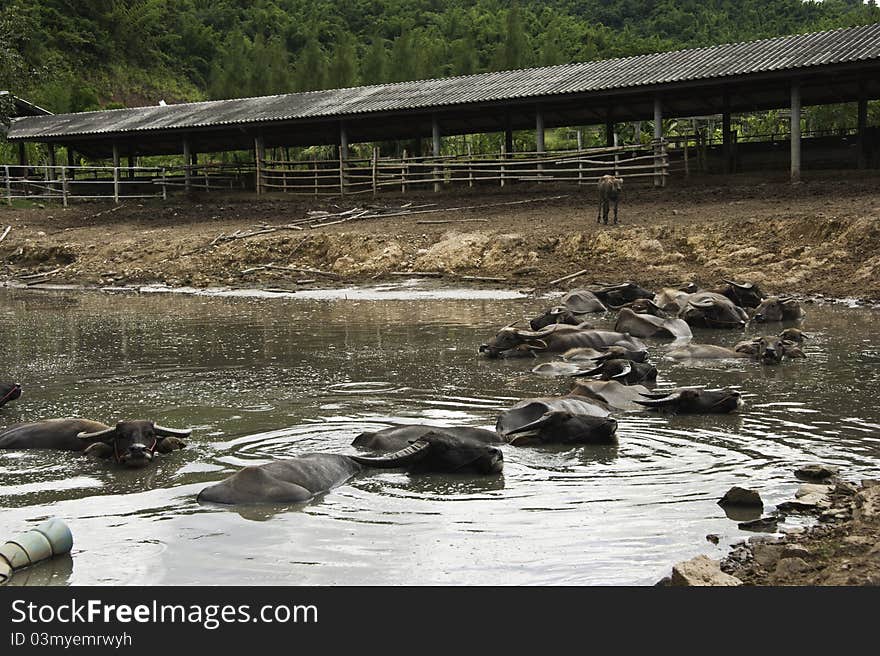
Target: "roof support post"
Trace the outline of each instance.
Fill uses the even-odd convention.
[[[858,136],[858,158],[857,165],[859,169],[863,169],[867,168],[867,153],[868,149],[867,138],[867,116],[868,102],[864,82],[860,82],[857,114]]]
[[[185,180],[185,191],[188,193],[191,187],[191,149],[189,137],[183,137],[183,143],[184,174]],[[259,182],[257,186],[259,194]]]
[[[513,134],[511,113],[509,109],[505,111],[504,128],[504,148],[505,152],[509,153],[513,152]]]
[[[115,203],[119,204],[119,174],[120,156],[118,144],[114,142],[112,147],[113,151],[113,176],[114,198]]]
[[[792,183],[798,183],[801,179],[801,91],[799,81],[796,80],[791,83],[791,140],[790,163],[791,167],[790,174]]]
[[[127,155],[128,163],[128,178],[132,181],[135,177],[135,173],[134,169],[135,163],[135,156],[133,148],[129,147],[128,156]]]
[[[262,135],[257,135],[254,140],[255,181],[255,191],[258,195],[263,193],[263,162],[265,155],[265,150],[264,141]]]
[[[72,181],[75,177],[75,169],[72,167],[75,167],[75,158],[74,151],[72,147],[68,145],[66,148],[67,158],[67,166],[72,169],[68,172],[69,177]]]
[[[439,120],[436,114],[432,114],[432,153],[435,158],[439,158],[441,151],[441,137]],[[440,171],[439,167],[435,165],[433,169],[434,187],[435,192],[440,192],[440,184],[439,180],[440,176]]]
[[[605,127],[606,147],[613,147],[615,144],[614,136],[614,132],[615,124],[610,118],[606,120]]]
[[[543,112],[541,107],[537,105],[536,112],[536,149],[538,153],[545,153],[545,129]]]
[[[56,152],[54,143],[49,143],[48,146],[49,165],[54,168],[56,165]]]
[[[18,153],[19,165],[22,167],[26,167],[28,163],[27,159],[27,155],[24,142],[20,142],[18,145]],[[26,176],[26,170],[22,172],[22,176]]]
[[[733,172],[732,151],[732,137],[730,103],[729,92],[725,90],[723,94],[722,103],[722,169],[725,174],[729,174]]]
[[[663,118],[662,107],[662,102],[660,96],[654,97],[654,167],[655,171],[654,182],[654,187],[663,187],[665,179],[661,168],[663,161],[664,148],[662,143],[663,137],[663,127],[662,122]]]

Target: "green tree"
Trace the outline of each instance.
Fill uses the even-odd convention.
[[[371,39],[370,46],[365,55],[361,68],[361,79],[364,84],[378,84],[387,80],[388,58],[385,42],[378,34],[374,34]]]
[[[341,33],[337,39],[327,72],[326,85],[331,88],[342,88],[356,85],[358,62],[357,55],[351,34]]]
[[[497,70],[509,70],[527,67],[531,61],[529,40],[518,3],[514,2],[506,14],[501,44],[499,44],[494,64]]]
[[[313,35],[306,43],[297,60],[294,73],[294,86],[297,91],[310,91],[325,88],[326,70],[326,58],[318,40]]]

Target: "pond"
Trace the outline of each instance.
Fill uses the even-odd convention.
[[[651,585],[668,572],[672,563],[703,553],[720,558],[732,542],[748,537],[716,502],[735,483],[760,490],[767,510],[794,495],[796,466],[817,461],[839,465],[846,479],[876,476],[879,462],[880,325],[876,311],[828,304],[806,305],[807,358],[771,367],[747,361],[682,364],[661,359],[668,342],[649,339],[661,386],[700,385],[741,389],[747,405],[737,415],[664,417],[647,413],[620,414],[618,446],[525,449],[504,445],[505,469],[501,477],[486,478],[377,472],[363,475],[304,506],[226,508],[196,504],[197,491],[243,466],[310,452],[355,452],[350,443],[358,433],[403,422],[493,427],[498,413],[523,398],[565,393],[570,382],[531,375],[532,360],[487,360],[476,349],[500,326],[542,310],[549,301],[496,290],[445,290],[410,282],[388,287],[266,297],[103,293],[95,291],[0,290],[0,370],[24,385],[24,396],[0,409],[0,425],[74,415],[112,423],[122,418],[150,418],[165,426],[195,429],[186,449],[163,456],[147,470],[124,470],[68,452],[0,450],[0,539],[48,516],[61,516],[72,527],[74,554],[19,573],[12,584],[184,585],[589,584]],[[697,331],[694,341],[733,345],[742,332]],[[722,536],[717,546],[706,541],[707,533]]]

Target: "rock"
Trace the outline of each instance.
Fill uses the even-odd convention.
[[[862,488],[867,488],[874,487],[880,485],[880,479],[862,479],[861,484]]]
[[[752,552],[754,560],[768,571],[773,569],[782,556],[784,548],[782,545],[774,544],[757,544],[752,546]]]
[[[724,495],[718,503],[723,506],[727,505],[740,506],[764,506],[759,494],[757,491],[736,486],[734,486]]]
[[[707,542],[708,541],[713,544],[718,544],[720,540],[720,536],[716,534],[710,534],[706,535]]]
[[[858,487],[854,483],[846,481],[837,481],[834,489],[834,493],[840,495],[850,496],[855,495],[858,491]]]
[[[827,495],[832,491],[832,486],[812,483],[804,483],[799,487],[795,493],[795,497],[800,499],[801,498],[814,495]]]
[[[825,480],[833,477],[837,475],[839,471],[839,467],[820,464],[813,464],[799,468],[794,472],[797,477],[806,480],[814,481]]]
[[[789,576],[802,573],[812,569],[811,565],[801,558],[797,557],[791,558],[783,558],[778,561],[774,572],[776,576]]]
[[[721,571],[720,561],[713,560],[702,554],[690,560],[681,562],[673,566],[670,585],[675,586],[738,586],[743,583],[738,579]]]
[[[785,545],[781,555],[782,558],[799,558],[805,560],[811,559],[813,555],[811,551],[802,545],[795,544]]]
[[[849,536],[845,536],[842,540],[844,543],[855,546],[865,546],[865,547],[873,545],[875,541],[872,537],[857,535],[851,535]]]
[[[864,522],[873,522],[880,519],[880,486],[874,486],[861,490],[855,497],[855,506],[853,510],[853,519]]]
[[[748,521],[739,523],[737,527],[743,530],[775,532],[779,521],[784,521],[784,516],[771,515]]]

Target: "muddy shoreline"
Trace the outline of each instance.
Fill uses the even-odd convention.
[[[586,269],[587,273],[552,288],[562,289],[584,284],[634,279],[651,288],[692,281],[709,287],[724,277],[753,280],[769,291],[880,301],[880,197],[876,176],[851,177],[842,180],[831,174],[794,187],[781,181],[736,176],[722,186],[716,179],[694,180],[673,189],[629,188],[621,206],[621,226],[596,225],[592,189],[525,187],[502,193],[495,190],[372,199],[196,198],[150,203],[126,203],[121,207],[93,205],[0,208],[0,228],[12,227],[0,246],[0,279],[28,284],[43,282],[106,286],[162,284],[172,286],[294,289],[399,280],[401,276],[422,273],[458,283],[544,290],[555,279]],[[372,205],[391,209],[415,202],[432,205],[432,213],[357,220],[315,228],[288,225],[316,211],[335,212]],[[217,237],[272,230],[226,241]]]

